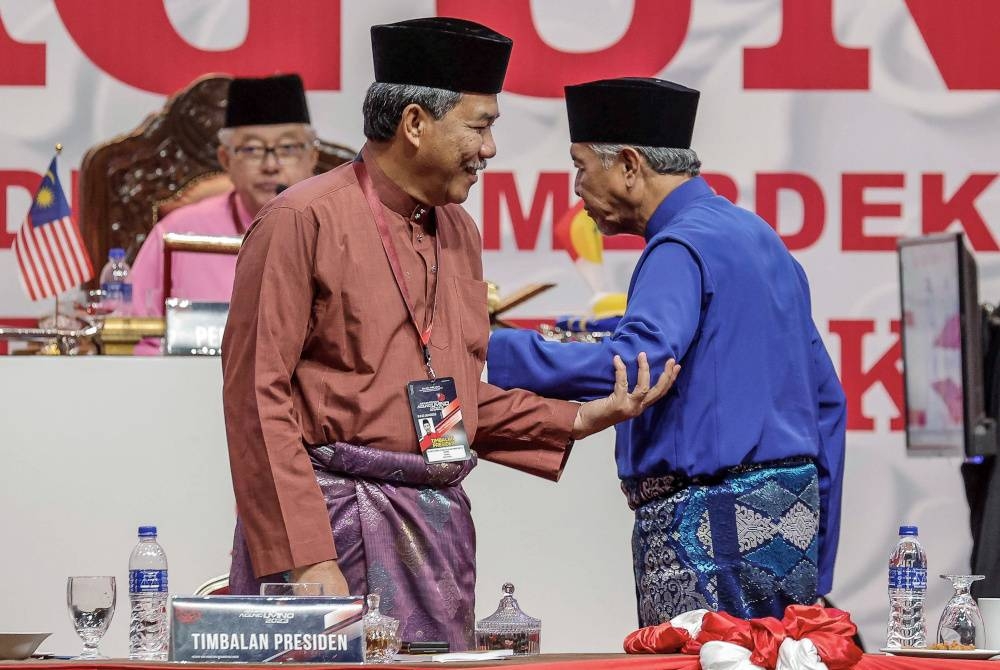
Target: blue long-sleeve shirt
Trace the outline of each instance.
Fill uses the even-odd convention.
[[[793,457],[812,457],[818,466],[820,489],[819,594],[830,592],[839,532],[846,421],[845,399],[840,382],[811,317],[809,289],[805,274],[768,223],[714,193],[704,180],[696,176],[671,192],[650,218],[645,233],[647,243],[632,276],[626,312],[612,336],[598,343],[553,343],[527,330],[498,330],[492,335],[488,352],[489,382],[504,388],[522,388],[553,398],[587,400],[611,394],[614,382],[612,356],[620,354],[634,383],[638,353],[647,352],[654,381],[670,357],[682,364],[682,371],[668,395],[637,418],[617,425],[616,458],[620,478],[648,477],[677,472],[690,476],[713,474],[742,464],[771,462]]]

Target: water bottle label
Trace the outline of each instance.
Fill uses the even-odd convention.
[[[129,593],[166,593],[168,590],[168,579],[166,570],[130,570],[129,575]]]
[[[905,567],[889,567],[889,589],[903,589],[926,590],[927,584],[927,572],[925,568]]]
[[[125,282],[114,281],[101,284],[101,287],[107,297],[127,303],[131,303],[132,299],[132,287],[131,283]]]

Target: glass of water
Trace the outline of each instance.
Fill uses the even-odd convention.
[[[957,649],[983,648],[985,644],[985,631],[982,616],[976,602],[970,594],[970,587],[973,582],[984,579],[985,575],[940,575],[940,577],[951,581],[954,593],[943,609],[938,628],[937,643],[949,645],[959,645]]]
[[[84,642],[84,650],[76,659],[103,659],[108,657],[100,655],[99,644],[112,619],[116,601],[116,584],[114,576],[72,576],[67,579],[67,603],[75,630]]]

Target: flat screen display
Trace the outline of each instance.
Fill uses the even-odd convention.
[[[966,246],[962,233],[946,233],[899,241],[899,278],[902,315],[903,379],[906,402],[906,448],[910,455],[959,456],[979,456],[995,454],[997,450],[996,417],[991,416],[986,407],[983,328],[987,321],[979,304],[978,274],[976,260]]]
[[[966,406],[963,360],[961,239],[954,234],[899,244],[904,355],[907,441],[908,449],[933,455],[964,456],[966,451]]]

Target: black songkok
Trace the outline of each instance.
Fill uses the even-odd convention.
[[[571,142],[622,144],[666,148],[690,148],[699,97],[699,91],[668,81],[652,78],[619,78],[602,80],[566,87],[565,91]]]
[[[229,87],[224,127],[228,128],[242,126],[291,124],[295,123],[310,124],[310,118],[303,83],[298,74],[290,74],[259,78],[234,78]]]
[[[414,19],[390,24],[372,26],[371,33],[375,75],[375,81],[381,83],[418,85],[460,92],[487,94],[498,94],[502,87],[513,43],[511,39],[485,26],[466,20],[444,17]]]

